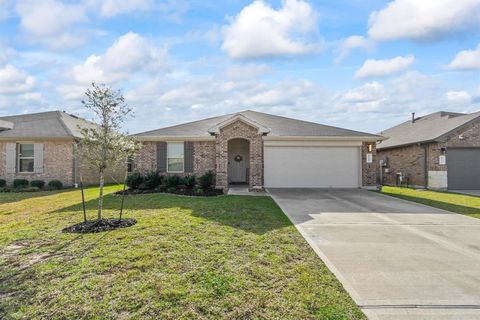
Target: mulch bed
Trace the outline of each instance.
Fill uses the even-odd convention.
[[[195,196],[206,197],[223,195],[224,193],[222,189],[209,189],[205,190],[200,194],[194,193],[193,189],[177,189],[172,192],[168,192],[164,189],[154,189],[156,190],[148,189],[125,189],[125,195],[137,195],[142,194],[163,193],[167,193],[179,195],[191,196]],[[115,195],[123,195],[123,190],[112,193]]]
[[[95,233],[107,231],[116,229],[129,227],[134,225],[138,222],[134,219],[128,218],[122,219],[111,219],[91,220],[70,226],[63,229],[62,232],[67,233]]]

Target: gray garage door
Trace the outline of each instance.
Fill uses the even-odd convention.
[[[460,148],[458,149],[448,149],[447,153],[448,179],[448,188],[452,190],[469,190],[480,189],[480,148]]]

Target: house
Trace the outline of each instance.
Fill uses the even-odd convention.
[[[448,112],[441,111],[417,118],[413,114],[412,119],[382,132],[387,139],[377,144],[377,153],[382,165],[380,173],[385,184],[394,185],[399,183],[400,177],[411,186],[436,189],[469,190],[480,189],[480,112],[468,114]]]
[[[98,125],[70,114],[59,111],[46,112],[0,117],[0,179],[5,179],[9,185],[15,179],[42,180],[47,183],[52,180],[59,180],[66,186],[72,186],[79,183],[79,175],[81,170],[84,184],[98,184],[98,175],[96,171],[81,165],[81,161],[75,151],[74,143],[82,138],[81,129],[98,127]],[[116,180],[123,181],[122,174],[110,172],[106,177],[109,182]]]
[[[252,189],[294,187],[351,188],[376,186],[375,144],[383,137],[377,135],[355,131],[248,110],[136,134],[136,138],[142,142],[142,147],[134,162],[134,169],[139,171],[156,170],[166,174],[194,174],[199,175],[211,169],[215,174],[217,188],[228,189],[231,184],[246,184]]]

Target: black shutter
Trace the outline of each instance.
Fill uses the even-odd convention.
[[[193,173],[194,161],[194,149],[193,142],[186,141],[185,143],[184,141],[184,172],[187,173]]]
[[[167,166],[167,143],[165,142],[158,142],[157,145],[157,170],[160,172],[166,172]]]

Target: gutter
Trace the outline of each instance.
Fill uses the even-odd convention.
[[[191,141],[215,141],[215,136],[139,136],[131,135],[133,136],[130,136],[139,141]]]
[[[263,141],[354,141],[371,142],[375,142],[385,140],[386,138],[382,136],[270,136],[263,136]]]
[[[47,140],[52,141],[50,140],[59,141],[73,141],[75,137],[61,137],[55,136],[57,137],[43,136],[0,136],[0,141],[43,141]]]

